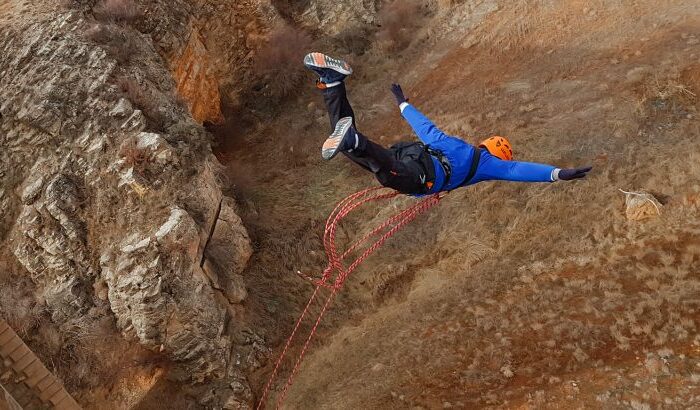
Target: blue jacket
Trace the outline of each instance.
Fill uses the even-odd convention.
[[[449,183],[445,185],[445,175],[442,167],[437,159],[433,157],[436,175],[433,188],[430,193],[453,190],[462,186],[472,185],[479,182],[491,180],[500,180],[530,182],[553,182],[553,172],[556,168],[550,165],[513,161],[504,161],[490,154],[487,150],[483,149],[476,173],[472,179],[465,184],[465,179],[469,173],[473,157],[478,148],[457,138],[449,136],[438,128],[418,110],[410,104],[404,103],[401,107],[402,115],[423,143],[435,150],[441,151],[450,163],[452,173]]]

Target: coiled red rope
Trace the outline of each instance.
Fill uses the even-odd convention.
[[[318,296],[321,288],[329,288],[330,292],[303,345],[302,349],[282,390],[277,397],[276,409],[281,408],[282,404],[319,325],[337,292],[341,289],[346,279],[357,267],[403,227],[425,212],[439,203],[444,194],[434,194],[423,199],[390,217],[384,222],[350,245],[346,251],[339,253],[335,243],[339,224],[354,210],[367,203],[396,197],[401,194],[395,191],[388,192],[382,186],[364,190],[351,195],[340,201],[327,220],[324,233],[324,248],[329,262],[320,279],[304,277],[315,285],[315,289],[297,321],[279,356],[257,406],[258,410],[262,409],[272,386],[278,374],[281,365],[296,335],[312,304]],[[361,254],[345,268],[343,261],[373,237],[378,237],[371,245],[367,246]],[[330,281],[335,272],[335,279]]]

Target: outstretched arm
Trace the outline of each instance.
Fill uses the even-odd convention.
[[[445,138],[446,134],[434,125],[427,117],[414,107],[409,104],[407,99],[404,95],[400,85],[392,83],[391,90],[400,108],[402,115],[412,128],[417,135],[425,144],[429,145],[443,138]]]
[[[536,163],[502,160],[494,156],[490,155],[486,157],[482,156],[477,173],[473,179],[473,183],[490,180],[500,180],[526,182],[553,182],[559,180],[571,180],[585,177],[592,168],[590,167],[571,169],[562,169],[549,165]]]

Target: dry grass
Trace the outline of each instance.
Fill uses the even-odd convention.
[[[637,102],[637,110],[640,115],[647,115],[651,111],[665,110],[674,108],[679,105],[685,106],[694,104],[697,100],[697,96],[690,87],[682,83],[675,77],[662,79],[657,76],[649,79],[645,81],[638,92],[640,96]]]
[[[282,22],[273,27],[266,43],[257,53],[255,57],[255,65],[259,78],[265,82],[269,96],[275,98],[282,98],[290,95],[300,84],[304,77],[304,71],[302,63],[304,55],[309,52],[311,45],[311,37],[303,31]]]
[[[103,0],[93,8],[94,15],[98,20],[106,22],[131,22],[139,18],[142,14],[138,7],[133,0]]]

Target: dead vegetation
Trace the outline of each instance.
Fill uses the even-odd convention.
[[[110,57],[114,58],[119,64],[123,66],[129,63],[137,51],[137,43],[133,38],[131,33],[118,26],[111,24],[107,24],[95,23],[85,33],[85,37],[103,46]]]
[[[380,47],[389,52],[396,52],[405,49],[415,37],[415,32],[421,24],[423,18],[422,3],[420,0],[394,0],[385,4],[381,10],[378,16],[380,24],[380,28],[377,34],[377,40]]]
[[[136,3],[132,0],[102,0],[92,9],[95,16],[99,21],[106,22],[129,23],[139,18],[142,14]]]
[[[143,173],[147,165],[149,158],[148,154],[144,150],[137,147],[137,143],[134,137],[131,137],[124,140],[120,145],[118,154],[124,161],[126,167],[132,167],[136,172]]]
[[[272,98],[283,98],[289,96],[300,84],[304,77],[305,72],[303,67],[300,63],[303,59],[304,55],[309,52],[311,44],[311,37],[300,29],[291,26],[282,21],[272,28],[268,36],[267,42],[258,51],[255,57],[255,65],[257,73],[265,85],[268,96]]]

